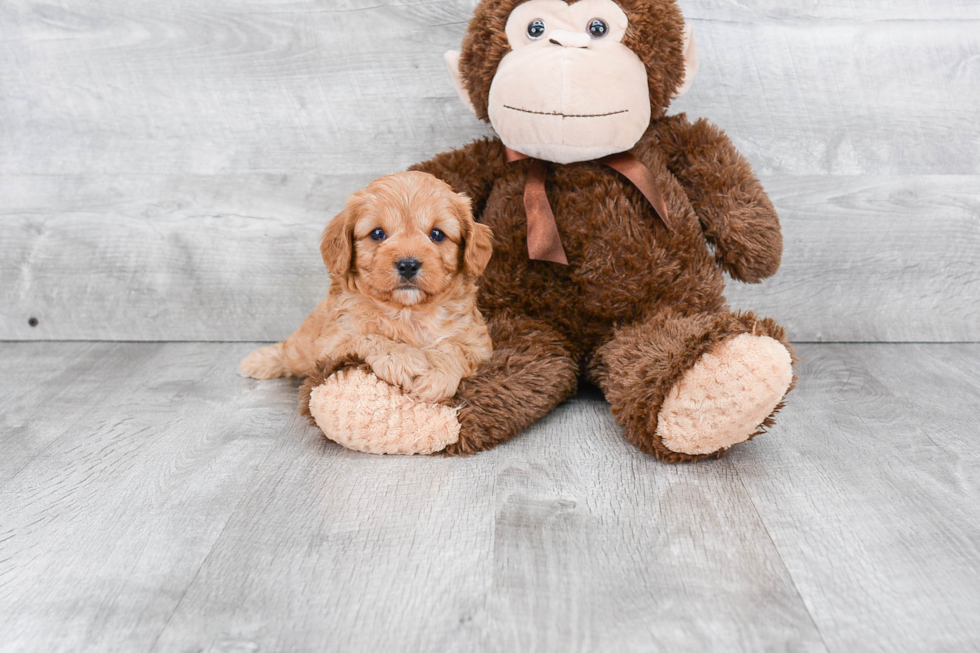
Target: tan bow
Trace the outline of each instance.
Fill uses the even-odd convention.
[[[533,260],[547,261],[567,265],[568,260],[562,244],[555,217],[546,193],[545,183],[547,163],[515,151],[505,146],[505,160],[509,163],[527,159],[531,161],[524,192],[524,201],[527,218],[527,238],[529,257]],[[654,176],[647,166],[628,151],[599,158],[594,162],[607,165],[626,177],[645,197],[666,227],[670,229],[666,204]]]

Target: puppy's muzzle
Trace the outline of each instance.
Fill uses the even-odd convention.
[[[417,276],[422,266],[422,262],[415,258],[402,258],[395,262],[395,267],[400,277],[406,280],[410,280]]]

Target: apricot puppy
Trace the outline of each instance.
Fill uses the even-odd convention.
[[[474,221],[469,199],[427,173],[407,172],[380,178],[350,198],[344,211],[332,220],[324,231],[320,250],[332,280],[328,295],[295,333],[282,342],[255,350],[239,364],[240,374],[262,380],[285,376],[306,377],[313,373],[318,363],[356,358],[370,365],[376,376],[423,401],[438,401],[454,396],[461,379],[474,374],[479,365],[489,359],[493,349],[486,324],[476,305],[476,279],[482,274],[492,254],[491,229]]]

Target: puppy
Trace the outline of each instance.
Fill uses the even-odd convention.
[[[320,250],[332,280],[328,295],[295,333],[282,342],[255,350],[239,364],[241,375],[264,380],[285,376],[307,377],[319,364],[355,358],[366,362],[378,377],[423,401],[439,401],[453,396],[462,378],[472,375],[480,364],[490,359],[492,347],[485,321],[476,306],[476,279],[482,274],[492,254],[492,237],[489,227],[474,222],[468,197],[454,193],[447,184],[426,173],[410,172],[384,176],[350,198],[344,211],[332,220],[324,231]]]

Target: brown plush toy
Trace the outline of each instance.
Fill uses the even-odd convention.
[[[697,67],[694,41],[674,0],[482,0],[470,25],[461,52],[446,55],[460,94],[480,119],[490,122],[500,138],[482,140],[412,167],[435,175],[472,198],[476,218],[493,229],[497,247],[480,286],[480,308],[488,320],[495,349],[492,360],[462,384],[456,397],[444,405],[416,403],[356,366],[336,372],[333,368],[306,381],[304,408],[331,439],[346,444],[425,432],[428,452],[434,436],[447,454],[469,454],[488,449],[518,434],[574,394],[580,377],[601,387],[630,443],[670,463],[716,457],[768,427],[794,381],[792,350],[783,329],[771,320],[727,308],[722,273],[753,284],[777,272],[783,244],[777,214],[747,162],[722,132],[707,122],[665,115],[671,99],[688,88]]]

